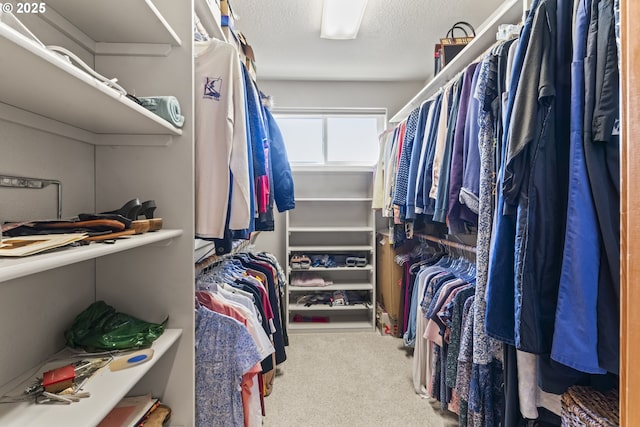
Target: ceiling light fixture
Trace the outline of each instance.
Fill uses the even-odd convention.
[[[366,7],[368,0],[324,0],[321,29],[321,38],[346,40],[347,39],[355,39],[358,33]]]

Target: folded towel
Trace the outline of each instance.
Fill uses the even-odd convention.
[[[291,281],[291,286],[301,286],[316,287],[332,285],[333,283],[332,281],[326,280],[319,275],[317,275],[310,273],[302,273],[295,276]]]
[[[137,97],[145,108],[166,120],[176,127],[180,128],[183,126],[185,118],[181,114],[180,106],[176,97],[172,96],[156,96],[152,97]]]

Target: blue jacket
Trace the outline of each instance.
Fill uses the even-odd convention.
[[[498,173],[497,209],[494,215],[495,220],[490,252],[491,256],[489,266],[486,296],[487,305],[486,312],[486,330],[488,335],[499,340],[512,345],[516,345],[515,330],[516,324],[514,302],[516,298],[514,286],[516,261],[514,251],[516,240],[516,219],[514,215],[504,215],[505,198],[502,187],[505,166],[503,162]],[[502,152],[501,157],[506,158],[506,148],[509,136],[509,126],[526,52],[530,37],[534,13],[529,13],[521,32],[520,39],[513,62],[510,86],[508,90],[508,99],[504,121],[505,131],[503,137]],[[539,0],[534,0],[531,6],[531,11],[536,10],[539,4]]]
[[[428,139],[422,142],[428,144],[425,150],[425,154],[424,166],[420,178],[417,182],[416,195],[416,208],[421,209],[422,213],[426,213],[429,205],[429,193],[431,186],[431,182],[432,178],[431,171],[435,149],[435,142],[437,135],[437,126],[441,109],[442,93],[439,93],[436,97],[431,107],[434,111],[430,128],[424,130],[428,135]]]
[[[400,207],[400,215],[402,219],[406,218],[406,209],[407,193],[410,170],[410,165],[412,157],[412,151],[417,128],[420,109],[416,108],[411,113],[407,121],[406,128],[406,132],[397,173],[396,181],[396,185],[393,203]]]
[[[265,154],[265,149],[267,144],[266,125],[263,116],[261,101],[257,91],[249,74],[244,64],[242,67],[245,84],[245,88],[247,112],[248,122],[247,120],[248,133],[247,135],[250,140],[253,150],[254,173],[256,178],[267,175],[267,160]]]
[[[584,90],[584,62],[586,47],[586,38],[590,17],[591,0],[579,4],[576,21],[577,35],[574,40],[574,63],[572,69],[571,119],[571,179],[569,188],[568,217],[564,250],[553,346],[551,356],[554,360],[576,369],[591,373],[603,373],[598,360],[597,320],[598,277],[600,266],[600,246],[596,213],[594,202],[589,184],[583,146]]]
[[[267,127],[271,151],[272,171],[272,179],[273,181],[271,185],[278,211],[281,212],[294,209],[295,205],[294,184],[285,144],[282,134],[273,116],[267,107],[263,107],[265,120]]]
[[[425,131],[427,118],[430,107],[433,100],[423,102],[420,108],[419,113],[416,132],[415,134],[409,167],[409,172],[407,188],[406,203],[406,219],[411,220],[416,218],[415,205],[416,197],[416,182],[419,166],[421,153]]]

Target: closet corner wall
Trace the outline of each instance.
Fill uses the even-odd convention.
[[[19,374],[35,367],[65,346],[63,333],[77,315],[94,301],[103,300],[120,311],[148,321],[161,322],[167,317],[171,338],[164,355],[157,351],[151,368],[136,383],[108,393],[113,405],[126,394],[152,393],[172,407],[171,425],[190,426],[194,425],[194,277],[193,254],[194,216],[193,55],[193,1],[152,0],[133,3],[118,1],[106,6],[120,13],[120,18],[106,17],[91,5],[80,23],[75,17],[54,12],[41,16],[18,15],[23,23],[46,45],[60,45],[74,52],[98,72],[108,78],[117,77],[119,84],[135,96],[173,95],[177,97],[186,120],[181,131],[148,114],[140,118],[134,108],[122,108],[121,101],[104,101],[114,108],[104,108],[81,94],[105,92],[99,83],[84,85],[63,72],[54,78],[48,72],[56,67],[23,70],[25,75],[37,74],[36,88],[49,85],[52,94],[60,87],[65,91],[49,109],[36,107],[31,111],[16,103],[13,94],[30,89],[16,70],[38,60],[27,54],[23,65],[21,57],[11,56],[6,60],[14,64],[0,71],[3,90],[0,94],[0,174],[61,180],[62,184],[62,217],[68,218],[83,212],[99,212],[118,208],[131,198],[154,199],[157,205],[156,216],[163,218],[163,233],[148,238],[155,242],[118,252],[121,241],[115,243],[111,254],[104,253],[10,278],[3,273],[10,260],[0,259],[0,309],[2,324],[0,331],[0,385],[5,384]],[[0,189],[0,217],[2,221],[25,219],[47,219],[55,217],[55,187],[42,190]],[[42,414],[21,415],[9,405],[0,405],[0,424],[8,426],[26,425]],[[83,402],[69,407],[69,425],[93,425],[97,415],[80,408]],[[158,11],[147,16],[154,24],[160,21],[161,35],[147,25],[131,28],[130,23],[144,23],[129,10],[154,9]],[[95,17],[101,24],[111,24],[108,33],[118,38],[131,36],[131,40],[101,40],[95,36],[101,30],[91,23]],[[46,2],[48,8],[68,6],[65,0]],[[115,21],[133,30],[129,33],[115,30]],[[0,39],[3,45],[14,46],[2,32]],[[99,409],[105,416],[111,403],[102,403]],[[102,394],[96,393],[90,404],[96,404]],[[78,111],[77,116],[64,117],[67,111]],[[92,119],[78,119],[85,110]],[[136,40],[142,32],[148,39]],[[132,368],[128,376],[136,376]]]

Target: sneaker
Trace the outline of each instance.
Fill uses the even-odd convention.
[[[299,258],[300,268],[304,269],[308,269],[312,265],[311,261],[309,257],[305,255],[301,255]]]
[[[336,290],[338,291],[334,291],[331,300],[330,305],[333,306],[344,306],[349,305],[349,301],[348,300],[345,292],[340,290]]]

